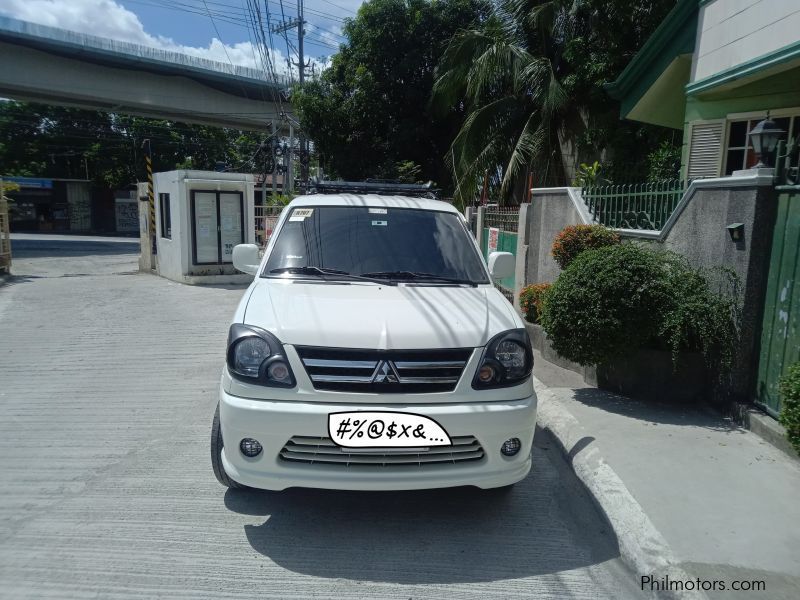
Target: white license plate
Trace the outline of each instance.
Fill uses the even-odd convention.
[[[348,448],[414,448],[452,445],[451,439],[445,429],[434,420],[428,417],[412,413],[385,411],[332,412],[328,417],[329,436],[337,446]]]

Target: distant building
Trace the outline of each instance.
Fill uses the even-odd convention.
[[[20,190],[5,193],[13,202],[10,216],[11,230],[18,232],[43,231],[48,232],[107,232],[134,233],[138,231],[138,213],[132,192],[124,191],[114,192],[107,189],[96,187],[91,180],[49,178],[3,177],[4,181],[18,183]]]

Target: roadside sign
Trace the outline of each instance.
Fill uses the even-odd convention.
[[[488,248],[489,253],[497,251],[499,236],[499,228],[489,227]]]

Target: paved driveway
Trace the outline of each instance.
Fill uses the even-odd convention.
[[[187,286],[135,272],[137,245],[129,240],[27,236],[14,239],[16,277],[0,289],[0,598],[35,598],[355,598],[643,598],[619,559],[615,541],[551,441],[542,432],[536,433],[534,472],[503,500],[471,489],[390,494],[292,490],[282,493],[226,491],[214,480],[209,463],[208,437],[229,319],[243,289]]]

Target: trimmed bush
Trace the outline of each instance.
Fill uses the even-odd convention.
[[[642,245],[630,243],[582,252],[560,275],[547,294],[547,300],[542,307],[541,322],[555,350],[563,357],[583,365],[608,363],[612,359],[628,355],[643,347],[670,349],[675,362],[681,352],[702,352],[708,362],[722,372],[730,369],[736,338],[737,309],[733,293],[730,298],[713,292],[703,273],[691,267],[684,258],[670,252],[661,252]]]
[[[531,323],[539,323],[543,303],[547,292],[551,288],[551,283],[540,283],[528,285],[521,290],[519,295],[521,308],[525,319]]]
[[[790,366],[785,375],[780,379],[779,386],[779,393],[781,397],[781,411],[779,417],[779,422],[787,429],[787,438],[797,452],[800,454],[800,361]]]
[[[621,239],[618,233],[602,225],[595,224],[593,225],[575,225],[566,227],[557,235],[551,248],[551,252],[555,260],[562,269],[566,269],[578,255],[586,250],[621,244]]]

